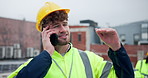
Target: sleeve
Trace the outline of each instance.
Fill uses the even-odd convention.
[[[52,59],[50,55],[47,51],[43,50],[45,51],[42,52],[37,56],[29,62],[29,64],[21,69],[15,78],[43,78],[46,74],[52,63]]]
[[[115,51],[114,51],[110,49],[109,48],[108,54],[113,63],[113,64],[115,71],[116,74],[118,78],[134,78],[134,71],[129,57],[126,52],[126,51],[122,45],[121,44],[121,48],[119,50]]]

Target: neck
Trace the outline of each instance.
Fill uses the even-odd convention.
[[[59,45],[55,46],[55,50],[61,54],[67,52],[68,49],[70,45],[68,44],[64,45]]]

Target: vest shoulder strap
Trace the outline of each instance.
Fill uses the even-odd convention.
[[[89,78],[93,78],[92,70],[89,59],[86,53],[87,52],[85,52],[81,50],[79,50],[79,53],[83,62],[85,69],[86,77]],[[100,78],[107,78],[110,72],[111,66],[112,68],[112,63],[108,61],[107,61],[104,68],[102,72],[102,76],[101,74]]]
[[[107,61],[104,68],[102,72],[102,76],[101,74],[100,78],[107,78],[110,72],[112,66],[112,62]]]
[[[92,71],[92,70],[89,59],[86,53],[87,52],[85,52],[81,50],[79,50],[79,53],[83,62],[85,69],[86,77],[89,78],[93,78]]]

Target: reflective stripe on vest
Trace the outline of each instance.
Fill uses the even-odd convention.
[[[89,59],[86,53],[87,52],[85,52],[81,50],[79,50],[80,55],[82,59],[83,63],[85,67],[86,77],[89,78],[93,78],[92,71],[92,70]],[[110,70],[112,66],[112,63],[108,61],[107,60],[105,67],[104,65],[104,70],[103,68],[102,74],[100,78],[107,78],[109,74]]]
[[[108,61],[107,61],[105,66],[102,72],[102,74],[100,78],[107,78],[109,73],[112,66],[112,63]]]
[[[85,69],[86,77],[89,78],[93,78],[92,71],[92,70],[89,59],[87,55],[84,51],[80,50],[79,49],[79,53],[82,59]]]

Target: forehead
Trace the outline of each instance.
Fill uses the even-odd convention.
[[[52,22],[51,21],[50,25],[63,23],[67,23],[69,21],[65,20],[63,21],[55,21],[54,23]]]
[[[67,24],[69,22],[66,20],[62,21],[57,21],[53,23],[48,23],[48,26],[51,28],[55,26],[56,25]]]

